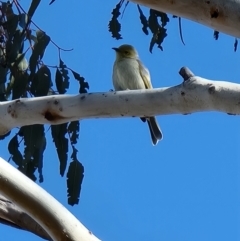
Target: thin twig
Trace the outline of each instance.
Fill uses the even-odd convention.
[[[50,39],[51,43],[56,46],[59,50],[66,51],[72,51],[73,49],[74,48],[68,49],[64,49],[58,46],[54,41]],[[19,3],[18,0],[14,0],[14,2],[16,6],[17,7],[18,7],[26,14],[27,14],[26,12]],[[39,26],[32,21],[32,19],[30,19],[30,22],[38,29],[43,32],[44,32]],[[28,23],[26,26],[27,29],[28,25]]]

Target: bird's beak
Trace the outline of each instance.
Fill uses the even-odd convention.
[[[114,48],[111,48],[117,52],[119,52],[119,48],[112,47]]]

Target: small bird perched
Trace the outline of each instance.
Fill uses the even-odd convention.
[[[147,68],[143,64],[140,60],[137,52],[135,48],[130,45],[125,44],[117,48],[113,48],[116,52],[116,59],[114,63],[113,70],[112,81],[113,79],[113,85],[116,91],[128,90],[145,89],[152,89],[152,86],[150,78],[150,74]],[[147,121],[150,131],[153,145],[156,145],[163,137],[160,127],[158,125],[155,117],[148,117],[140,119],[145,123],[147,119]]]

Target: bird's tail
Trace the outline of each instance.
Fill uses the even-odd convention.
[[[159,126],[155,117],[150,117],[146,119],[148,120],[147,121],[151,135],[153,145],[155,145],[159,142],[158,141],[162,140],[163,136],[162,132]]]

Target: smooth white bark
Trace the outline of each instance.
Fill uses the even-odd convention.
[[[33,233],[39,236],[44,239],[49,240],[51,240],[50,236],[46,233],[44,229],[33,219],[25,212],[12,202],[0,194],[0,224],[4,223],[2,224],[8,225],[12,227],[22,229]]]
[[[40,224],[53,240],[58,241],[62,240],[67,241],[99,241],[99,239],[97,238],[76,219],[70,212],[48,193],[35,183],[24,175],[19,171],[4,160],[0,157],[0,193],[2,194],[10,200],[15,203],[22,209],[27,213],[36,221]]]
[[[178,86],[148,90],[124,91],[115,92],[80,94],[75,96],[69,95],[60,95],[36,98],[28,99],[21,99],[0,103],[0,134],[2,135],[13,128],[19,126],[23,126],[35,124],[58,124],[80,119],[95,118],[102,118],[146,116],[158,115],[181,114],[204,111],[217,111],[240,115],[240,84],[233,83],[229,82],[208,80],[203,78],[194,76],[188,79]]]
[[[185,0],[129,0],[131,1],[148,7],[156,10],[168,13],[194,21],[200,23],[220,32],[221,32],[240,38],[240,0]]]

